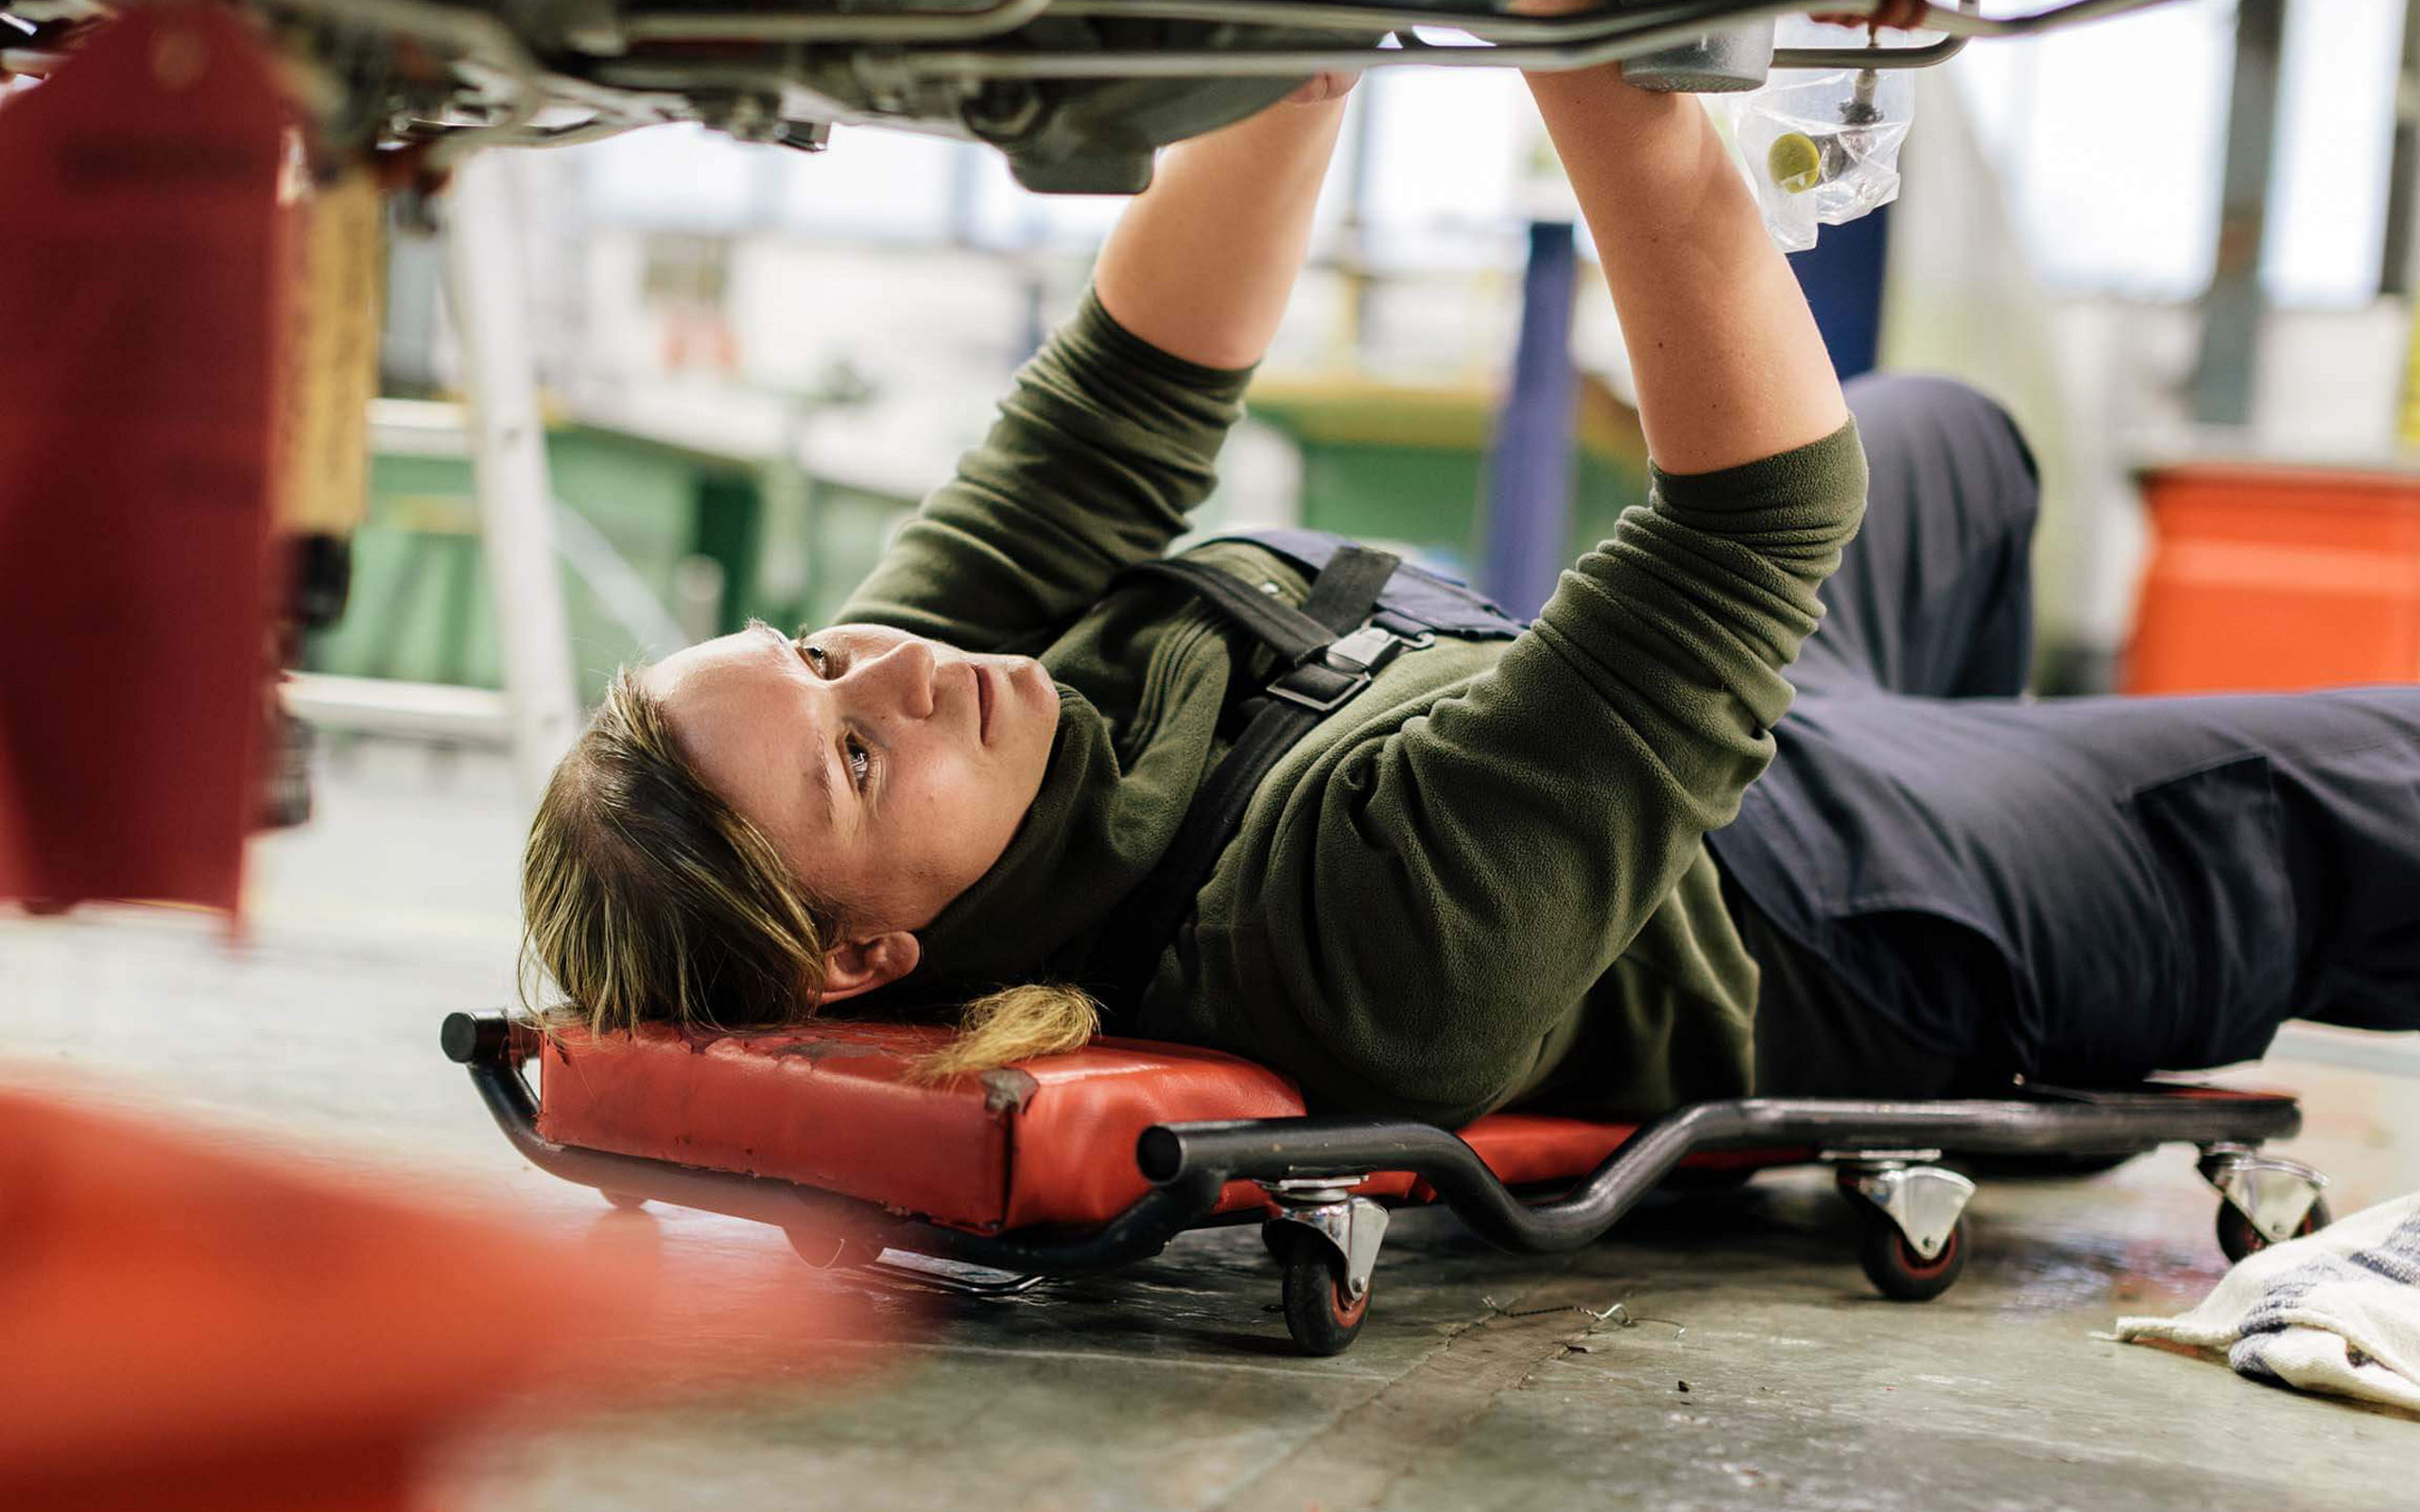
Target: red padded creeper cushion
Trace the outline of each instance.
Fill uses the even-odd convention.
[[[570,1034],[542,1051],[541,1134],[561,1143],[790,1180],[962,1228],[995,1231],[1046,1225],[1098,1227],[1147,1192],[1133,1157],[1137,1136],[1154,1123],[1299,1116],[1305,1110],[1295,1084],[1270,1070],[1220,1052],[1111,1037],[1066,1055],[1045,1057],[929,1087],[907,1079],[914,1059],[947,1041],[949,1030],[931,1026],[829,1022],[804,1028],[699,1035],[657,1024],[598,1040]],[[1460,1132],[1506,1182],[1547,1182],[1584,1175],[1630,1135],[1633,1125],[1526,1113],[1495,1113]],[[1359,1189],[1375,1196],[1425,1198],[1428,1193],[1406,1173],[1380,1174]],[[1263,1205],[1257,1188],[1236,1182],[1222,1206],[1229,1211]]]

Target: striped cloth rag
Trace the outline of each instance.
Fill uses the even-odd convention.
[[[2204,1302],[2175,1318],[2125,1317],[2117,1322],[2114,1338],[2169,1342],[2223,1353],[2231,1367],[2250,1379],[2420,1411],[2420,1194],[2412,1194],[2348,1216],[2313,1234],[2279,1243],[2247,1256],[2232,1268]]]

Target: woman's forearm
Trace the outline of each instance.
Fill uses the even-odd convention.
[[[1340,97],[1308,105],[1281,104],[1236,125],[1171,147],[1162,155],[1152,186],[1127,207],[1105,245],[1095,272],[1095,290],[1108,313],[1129,332],[1175,355],[1211,368],[1238,369],[1258,362],[1273,337],[1307,247],[1312,213],[1339,132],[1345,103]]]
[[[1668,472],[1704,472],[1755,460],[1822,438],[1843,424],[1847,414],[1825,348],[1795,278],[1764,229],[1757,207],[1699,103],[1691,96],[1632,90],[1611,66],[1530,77],[1530,85],[1589,224],[1615,300],[1635,376],[1643,426],[1653,461]]]

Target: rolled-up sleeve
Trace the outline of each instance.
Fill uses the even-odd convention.
[[[1566,571],[1540,618],[1499,660],[1408,720],[1328,744],[1290,785],[1266,787],[1257,802],[1282,806],[1251,893],[1257,899],[1252,942],[1290,1012],[1353,1082],[1343,1094],[1455,1123],[1499,1104],[1533,1072],[1544,1040],[1629,944],[1772,756],[1772,730],[1792,697],[1783,671],[1823,613],[1816,593],[1857,528],[1866,493],[1863,452],[1851,426],[1809,446],[1716,474],[1653,476],[1650,504],[1626,512],[1615,535]]]
[[[842,620],[888,624],[977,651],[1011,647],[1061,627],[1093,606],[1119,569],[1161,555],[1214,485],[1216,455],[1240,412],[1251,370],[1210,369],[1179,359],[1125,331],[1089,293],[1080,310],[1019,372],[985,441],[961,458],[955,477],[926,499],[842,611]]]

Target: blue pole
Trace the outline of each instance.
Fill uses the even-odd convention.
[[[1878,357],[1881,310],[1888,254],[1891,206],[1885,204],[1865,216],[1840,226],[1824,226],[1815,248],[1790,255],[1789,259],[1816,320],[1839,377],[1844,381],[1875,369]]]
[[[1497,419],[1488,477],[1484,587],[1508,611],[1524,618],[1535,615],[1549,596],[1569,551],[1577,391],[1577,377],[1569,352],[1577,262],[1573,227],[1569,222],[1532,222],[1524,288],[1523,310],[1511,387]]]

